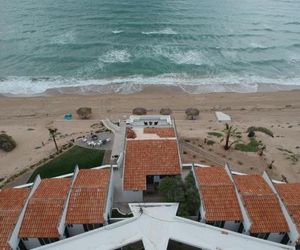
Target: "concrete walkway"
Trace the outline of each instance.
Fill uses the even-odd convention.
[[[106,120],[102,120],[103,125],[114,133],[114,141],[112,149],[112,156],[116,155],[120,156],[119,155],[124,152],[125,139],[126,125],[124,121],[122,121],[120,122],[120,126],[118,126],[112,123],[109,119],[104,119]]]

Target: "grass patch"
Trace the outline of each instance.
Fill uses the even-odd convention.
[[[90,168],[102,165],[102,163],[105,151],[101,151],[93,149],[88,149],[77,146],[74,146],[69,150],[59,156],[36,169],[31,176],[28,182],[33,182],[36,176],[40,173],[41,178],[49,178],[70,173],[74,171],[75,166],[77,165],[81,168]]]
[[[249,143],[247,144],[237,144],[235,145],[235,149],[240,151],[247,152],[257,152],[258,150],[258,146],[261,145],[261,142],[257,141],[253,138],[251,138]]]
[[[207,145],[211,145],[215,144],[215,141],[211,140],[207,140]]]
[[[219,138],[223,136],[223,134],[219,132],[208,132],[208,135],[214,136]]]

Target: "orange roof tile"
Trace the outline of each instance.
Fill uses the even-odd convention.
[[[199,185],[199,189],[200,195],[202,199],[205,210],[205,217],[206,221],[229,221],[242,220],[242,216],[239,205],[236,195],[233,183],[223,167],[207,167],[205,168],[199,167],[194,168],[197,181]]]
[[[278,200],[276,196],[263,178],[259,175],[247,175],[243,176],[235,176],[234,178],[238,189],[241,194],[245,208],[246,208],[251,221],[252,222],[250,230],[251,233],[255,233],[288,232],[289,230],[287,223],[283,214]]]
[[[291,217],[293,218],[294,222],[297,226],[297,227],[300,232],[300,183],[289,183],[285,184],[276,184],[275,186],[281,198],[285,204]]]
[[[144,132],[145,134],[149,133],[147,134],[157,134],[159,137],[164,138],[171,137],[175,137],[175,132],[174,128],[144,128]]]
[[[70,187],[71,181],[72,180],[64,178],[62,179],[43,179],[37,189],[34,193],[30,200],[27,208],[25,214],[21,227],[19,234],[19,238],[55,238],[59,237],[59,234],[57,228],[60,221],[61,217],[63,211],[66,198]]]
[[[175,175],[180,174],[180,163],[178,151],[177,142],[175,139],[157,139],[153,140],[127,140],[126,145],[125,163],[124,176],[124,190],[146,190],[146,175]]]
[[[239,191],[243,194],[254,194],[261,195],[274,194],[273,192],[262,176],[258,175],[245,175],[243,176],[235,176],[234,178],[238,185],[238,187]]]
[[[8,188],[6,189],[0,190],[0,249],[7,250],[11,249],[7,242],[9,239],[16,223],[18,219],[19,215],[28,196],[30,192],[30,188]]]
[[[110,171],[109,167],[104,169],[84,169],[80,170],[77,176],[73,185],[69,202],[66,220],[66,224],[103,224],[104,220],[103,215],[105,211],[108,190],[109,186],[110,176]]]

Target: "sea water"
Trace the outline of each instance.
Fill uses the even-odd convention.
[[[77,86],[94,86],[114,84],[114,86],[127,86],[127,90],[137,84],[162,84],[195,86],[201,91],[202,86],[209,86],[212,91],[218,90],[218,85],[235,84],[255,91],[258,83],[300,85],[300,0],[294,0],[84,0],[0,0],[0,93],[27,94],[43,93],[46,89]]]

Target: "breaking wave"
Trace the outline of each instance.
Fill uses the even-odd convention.
[[[147,31],[141,32],[142,34],[147,35],[159,34],[164,35],[174,35],[178,34],[177,32],[170,28],[166,28],[161,30],[155,31]]]

